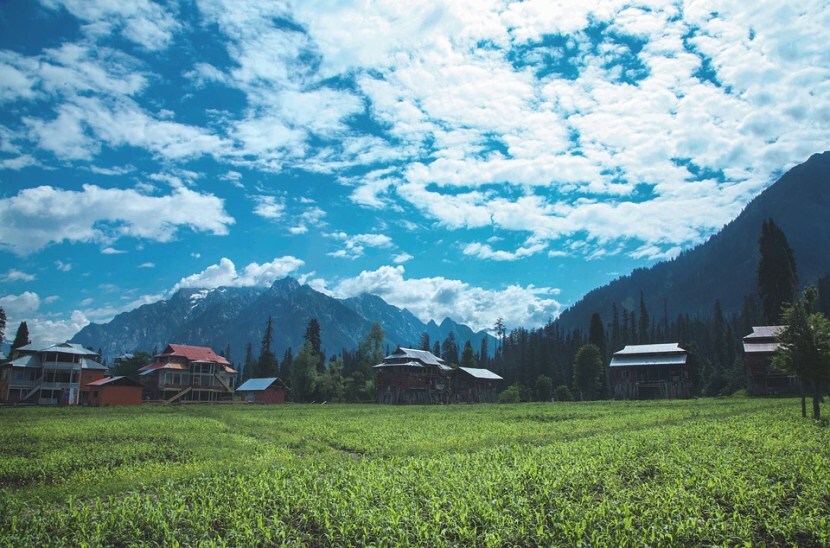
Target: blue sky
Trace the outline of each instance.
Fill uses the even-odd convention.
[[[339,298],[369,290],[427,320],[450,316],[475,328],[489,328],[500,315],[510,327],[540,325],[590,290],[634,269],[671,257],[715,233],[784,170],[827,148],[830,126],[830,10],[824,2],[615,2],[500,1],[386,2],[199,0],[161,3],[148,0],[45,0],[0,3],[0,304],[10,316],[9,335],[25,319],[35,337],[62,341],[87,324],[171,295],[179,287],[264,286],[287,274]]]

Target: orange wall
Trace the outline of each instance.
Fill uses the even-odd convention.
[[[87,387],[90,391],[89,404],[95,406],[123,406],[140,405],[142,402],[142,387],[130,386],[104,386],[94,387]]]

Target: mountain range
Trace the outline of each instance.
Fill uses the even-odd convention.
[[[269,288],[237,287],[222,287],[214,289],[179,289],[168,299],[145,305],[118,315],[108,323],[87,325],[72,338],[71,342],[102,350],[104,358],[112,358],[127,352],[161,350],[170,342],[211,347],[220,352],[231,346],[230,359],[236,363],[243,363],[248,342],[253,345],[254,354],[258,355],[268,316],[272,317],[273,335],[273,349],[280,360],[288,347],[296,353],[303,344],[305,331],[309,321],[313,318],[320,323],[322,348],[329,354],[339,353],[343,349],[354,350],[375,321],[382,326],[386,335],[385,345],[391,349],[397,346],[418,346],[423,332],[429,334],[430,342],[442,341],[453,332],[460,350],[468,339],[477,351],[483,337],[489,337],[489,349],[495,348],[494,339],[484,331],[477,332],[446,317],[440,325],[432,321],[424,323],[407,310],[390,305],[378,296],[367,294],[345,299],[336,299],[288,277],[275,281]]]
[[[682,253],[672,260],[659,263],[647,269],[639,269],[589,293],[559,316],[556,323],[566,330],[578,328],[587,331],[592,313],[598,312],[606,323],[610,320],[614,302],[621,309],[638,310],[641,291],[652,318],[663,318],[664,307],[670,320],[680,313],[707,317],[712,314],[715,300],[719,298],[724,314],[740,311],[747,295],[757,293],[757,268],[760,255],[758,243],[763,221],[770,218],[783,230],[794,253],[801,286],[815,284],[818,278],[830,272],[830,254],[825,246],[830,239],[830,152],[824,152],[789,170],[745,207],[741,214],[701,245]]]

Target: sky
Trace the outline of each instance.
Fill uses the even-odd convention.
[[[594,288],[704,242],[787,169],[830,147],[830,8],[825,1],[592,2],[456,0],[424,2],[383,1],[119,0],[0,1],[0,305],[8,314],[7,338],[24,319],[34,338],[61,342],[88,324],[172,295],[180,287],[266,286],[287,274],[337,298],[371,292],[425,320],[449,317],[477,329],[490,328],[500,316],[509,327],[542,325]]]

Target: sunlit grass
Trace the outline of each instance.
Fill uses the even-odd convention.
[[[110,409],[0,409],[0,545],[220,544],[235,545],[290,543],[313,544],[527,545],[574,544],[721,544],[750,543],[822,545],[830,544],[830,428],[800,419],[796,400],[727,399],[690,401],[404,407],[339,405],[229,406],[225,405]]]

